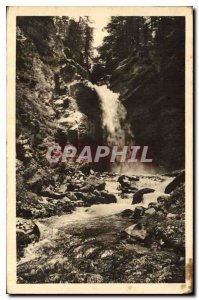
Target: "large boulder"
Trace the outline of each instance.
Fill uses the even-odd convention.
[[[169,183],[165,189],[165,193],[168,194],[169,194],[182,184],[185,182],[185,171],[183,171],[183,172],[176,176],[173,180],[173,181]]]
[[[149,188],[145,188],[141,189],[138,191],[133,195],[133,199],[132,204],[136,204],[142,202],[143,200],[143,195],[148,193],[152,193],[156,190]]]

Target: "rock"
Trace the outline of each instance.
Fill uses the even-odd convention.
[[[168,196],[166,196],[162,195],[164,196],[159,196],[157,199],[157,203],[156,207],[159,209],[164,209],[162,210],[167,209],[169,208],[167,207],[169,207],[171,203],[170,204],[170,200]]]
[[[153,193],[155,190],[151,188],[142,188],[144,189],[140,189],[139,192],[142,192],[144,194]]]
[[[84,186],[79,188],[79,191],[84,193],[87,192],[93,192],[94,191],[94,187],[93,187],[90,185],[86,185]]]
[[[85,202],[81,200],[76,201],[74,204],[76,207],[81,207],[85,206]]]
[[[183,172],[185,171],[181,169],[182,170],[176,170],[169,172],[163,175],[166,176],[171,177],[175,177],[182,173]]]
[[[177,218],[178,215],[176,214],[168,213],[167,216],[167,218],[173,219]]]
[[[106,183],[104,182],[97,184],[93,187],[99,191],[103,191],[105,189]]]
[[[143,195],[145,194],[154,192],[156,190],[149,188],[144,188],[139,190],[133,195],[133,199],[132,204],[136,204],[142,202],[143,200]]]
[[[167,187],[165,189],[165,193],[168,194],[169,194],[182,184],[185,182],[185,171],[183,171],[183,172],[179,174],[179,175],[175,177],[173,181],[169,183]]]
[[[120,183],[121,187],[122,193],[134,193],[139,189],[130,181],[134,180],[130,177],[125,175],[121,175],[123,176],[119,176],[118,181]]]
[[[133,195],[133,199],[132,204],[134,204],[141,203],[143,200],[143,193],[142,193],[138,191]]]
[[[118,181],[122,186],[123,182],[125,185],[126,182],[133,181],[139,181],[139,177],[135,176],[132,176],[122,175],[118,177]]]
[[[148,204],[148,208],[156,208],[157,204],[156,202],[151,202]]]
[[[96,274],[89,276],[87,279],[87,283],[103,283],[103,277],[102,276],[98,274]]]
[[[185,246],[185,226],[184,221],[178,220],[173,220],[169,219],[164,222],[165,223],[159,224],[159,225],[155,230],[158,237],[163,240],[166,247],[171,247],[173,248],[184,252]]]
[[[159,196],[157,199],[157,203],[164,203],[168,200],[168,196],[167,196],[161,195],[163,196]]]
[[[140,180],[138,176],[131,176],[129,177],[130,181],[134,180],[132,181],[139,181]]]
[[[49,197],[55,199],[61,199],[67,196],[68,193],[62,193],[54,192],[47,188],[47,189],[41,191],[41,195],[47,197]]]
[[[137,219],[141,217],[142,216],[143,216],[145,209],[145,208],[141,206],[137,206],[134,211],[133,214],[133,218]]]
[[[140,224],[134,224],[130,226],[124,230],[129,236],[137,240],[139,240],[143,241],[147,238],[148,234],[144,226]]]
[[[156,209],[154,208],[149,208],[145,210],[145,215],[152,215],[156,214]]]
[[[101,192],[101,196],[104,198],[104,202],[102,203],[108,203],[106,204],[111,203],[116,203],[117,201],[117,199],[115,195],[114,194],[110,194],[106,192]]]
[[[22,218],[17,218],[16,228],[17,238],[17,255],[19,259],[22,255],[23,257],[24,248],[27,247],[28,244],[38,241],[40,237],[40,232],[38,227],[33,221],[24,219]]]
[[[126,209],[119,214],[121,217],[128,218],[133,216],[133,210],[129,209]]]
[[[28,187],[33,191],[36,193],[40,193],[42,189],[43,185],[43,177],[39,174],[35,174],[32,179],[30,179],[27,183]]]
[[[99,194],[90,193],[86,193],[76,192],[75,194],[78,198],[79,199],[84,201],[85,205],[87,205],[102,204],[116,203],[117,201],[117,199],[115,195],[107,193],[108,192],[99,192]]]

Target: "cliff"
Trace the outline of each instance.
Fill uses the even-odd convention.
[[[68,197],[65,202],[53,201],[53,193],[60,192],[60,188],[63,178],[63,174],[70,173],[72,167],[68,166],[61,166],[51,167],[46,159],[47,148],[57,142],[63,145],[67,143],[78,144],[93,143],[102,139],[100,111],[99,103],[97,94],[88,79],[88,71],[84,63],[79,58],[80,54],[67,47],[67,43],[69,26],[69,21],[63,18],[53,17],[17,17],[17,33],[16,82],[16,148],[17,170],[17,216],[30,218],[55,214],[60,211],[71,212],[72,206]],[[43,198],[47,187],[53,192],[49,198]]]
[[[153,158],[160,170],[174,170],[184,168],[184,147],[185,139],[184,134],[185,110],[184,105],[185,101],[184,90],[184,56],[183,51],[176,51],[175,45],[170,45],[170,47],[164,56],[160,57],[157,52],[153,52],[149,50],[144,52],[137,51],[137,53],[120,62],[116,69],[112,73],[110,81],[110,86],[113,91],[120,92],[120,98],[127,111],[127,120],[131,123],[131,127],[138,145],[148,145],[153,153]],[[171,47],[174,47],[173,51]]]

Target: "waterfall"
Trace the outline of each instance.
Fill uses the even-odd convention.
[[[130,125],[126,123],[126,115],[127,113],[125,108],[119,100],[119,93],[115,93],[110,90],[106,85],[100,85],[102,86],[93,85],[98,95],[100,101],[102,112],[102,122],[104,133],[104,137],[107,142],[109,146],[116,145],[124,145],[127,141],[127,137],[133,137],[133,135],[130,131]]]
[[[102,113],[102,123],[104,135],[104,139],[110,147],[115,145],[120,146],[132,146],[135,144],[135,140],[133,132],[131,131],[131,127],[127,120],[127,112],[125,108],[119,99],[119,93],[115,93],[109,89],[106,85],[99,86],[95,85],[93,86],[96,91],[98,95],[101,107]],[[124,163],[116,163],[111,164],[111,170],[118,173],[131,175],[132,174],[151,174],[155,172],[155,169],[150,165],[145,164],[140,162],[134,163],[122,162]]]

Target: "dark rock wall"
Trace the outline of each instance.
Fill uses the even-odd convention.
[[[153,155],[154,160],[160,169],[172,170],[179,169],[184,167],[184,146],[185,116],[184,105],[185,101],[184,90],[184,55],[182,46],[182,51],[171,50],[161,58],[150,50],[145,53],[138,52],[134,55],[121,62],[117,68],[113,72],[111,79],[111,88],[113,91],[120,92],[122,102],[127,109],[128,117],[130,123],[138,145],[148,145]]]

